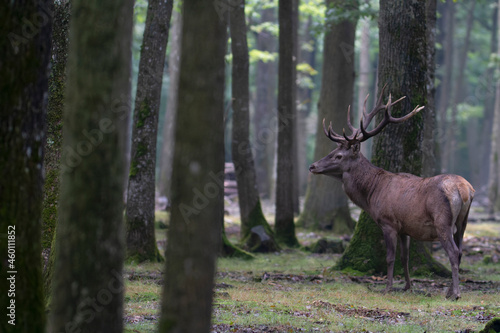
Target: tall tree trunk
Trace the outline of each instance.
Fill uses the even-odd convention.
[[[476,0],[472,0],[468,12],[466,26],[466,34],[464,42],[463,50],[460,52],[458,68],[458,75],[455,81],[455,85],[453,91],[453,100],[451,106],[451,121],[447,129],[448,129],[447,142],[449,146],[447,149],[449,156],[448,155],[447,168],[448,172],[454,172],[455,168],[456,160],[455,152],[457,148],[457,133],[459,132],[457,122],[458,105],[462,102],[465,95],[463,84],[470,41],[470,37],[474,20],[474,11]]]
[[[408,97],[391,110],[392,116],[399,117],[407,113],[417,105],[426,105],[428,93],[427,88],[428,79],[427,75],[428,63],[427,31],[425,2],[403,2],[396,0],[380,0],[379,29],[380,33],[379,42],[380,47],[379,88],[387,83],[386,92],[390,92],[395,98],[406,96]],[[422,144],[425,126],[428,122],[425,118],[430,116],[425,110],[402,124],[388,127],[374,139],[372,163],[392,172],[406,172],[420,175],[423,171]],[[351,242],[339,262],[338,267],[342,269],[349,267],[361,271],[386,272],[385,249],[381,230],[364,211],[358,222]],[[450,273],[444,267],[433,259],[423,243],[412,241],[410,251],[410,262],[416,274],[433,274],[445,275]],[[398,260],[395,265],[399,271],[403,268]],[[382,121],[379,113],[375,123]]]
[[[276,198],[275,231],[277,241],[289,246],[297,246],[298,242],[295,233],[294,217],[295,173],[294,169],[296,169],[294,148],[296,147],[294,143],[295,135],[294,131],[296,118],[293,112],[295,100],[294,96],[295,74],[296,61],[293,57],[295,40],[294,39],[293,1],[285,0],[279,0],[279,56],[278,85],[278,138],[277,171]]]
[[[274,246],[262,248],[262,242],[255,243],[256,238],[252,236],[252,227],[263,226],[268,238],[274,238],[272,230],[266,220],[262,211],[259,195],[257,188],[253,156],[249,139],[249,58],[247,40],[247,32],[245,14],[245,4],[244,0],[239,5],[230,11],[230,34],[233,59],[232,78],[232,104],[233,108],[232,127],[232,157],[235,169],[238,192],[238,198],[241,220],[241,239],[246,248],[252,251],[276,251],[277,247],[272,240]]]
[[[292,36],[293,40],[292,57],[293,64],[292,99],[292,109],[291,111],[294,118],[292,131],[294,136],[292,143],[292,162],[294,166],[293,171],[293,178],[292,182],[293,186],[293,207],[294,215],[300,214],[299,185],[299,165],[298,148],[299,144],[297,140],[298,138],[297,132],[299,123],[297,109],[297,71],[296,71],[298,55],[298,36],[299,14],[298,15],[299,7],[299,0],[292,0]]]
[[[422,156],[422,168],[421,175],[424,177],[430,177],[436,175],[437,159],[436,161],[437,147],[435,141],[436,118],[435,97],[435,56],[437,8],[437,0],[427,0],[425,9],[426,13],[426,40],[427,50],[426,54],[427,64],[427,70],[426,74],[427,84],[427,92],[425,110],[426,115],[424,118],[425,123],[423,127]]]
[[[9,1],[0,5],[0,73],[2,79],[0,83],[0,160],[1,169],[0,186],[0,231],[1,235],[0,248],[0,305],[2,309],[1,332],[11,333],[45,332],[45,315],[41,260],[41,239],[43,172],[45,129],[48,83],[48,69],[51,47],[52,11],[52,1],[15,2]]]
[[[332,122],[335,131],[342,132],[342,124],[346,124],[346,112],[353,99],[354,77],[354,53],[345,51],[354,49],[355,31],[357,20],[344,20],[335,22],[329,22],[330,26],[325,36],[324,47],[324,57],[321,92],[318,107],[318,117],[316,142],[314,159],[317,160],[326,155],[332,150],[331,141],[326,139],[323,134],[322,125],[323,118],[327,121]],[[341,183],[330,177],[311,177],[307,192],[304,210],[300,218],[301,224],[306,227],[312,227],[326,229],[332,229],[336,234],[351,233],[354,228],[354,222],[350,215],[347,197],[343,191]],[[352,4],[334,0],[327,0],[327,8],[337,8],[343,10],[355,10]]]
[[[258,61],[256,68],[256,85],[255,110],[253,118],[254,130],[255,133],[253,143],[255,150],[255,166],[258,191],[263,198],[269,198],[272,196],[273,184],[273,174],[275,158],[276,131],[275,122],[271,121],[274,116],[274,112],[276,105],[276,73],[277,61]],[[264,29],[257,34],[256,39],[257,49],[271,53],[276,52],[276,39],[269,30]],[[275,22],[274,8],[266,8],[262,10],[261,18],[262,22]]]
[[[445,5],[444,20],[444,29],[441,30],[444,35],[443,50],[443,57],[444,75],[441,79],[442,82],[439,95],[438,104],[438,127],[439,125],[438,140],[439,148],[441,153],[440,156],[439,166],[441,172],[448,172],[448,163],[450,154],[448,142],[447,131],[448,122],[447,117],[447,113],[451,98],[452,75],[453,71],[454,38],[455,4],[453,1],[447,1]]]
[[[44,163],[45,171],[44,196],[42,218],[42,249],[50,249],[48,261],[44,265],[44,287],[46,300],[50,298],[52,277],[55,255],[55,243],[57,219],[57,210],[59,197],[60,183],[60,172],[62,143],[63,139],[62,124],[64,105],[64,96],[66,81],[66,67],[68,48],[68,43],[70,12],[70,2],[66,0],[54,3],[54,11],[52,41],[51,72],[49,80],[49,92],[47,110],[47,136],[45,146],[45,150]]]
[[[223,216],[224,134],[224,59],[226,40],[226,29],[225,20],[220,20],[212,2],[203,0],[183,0],[182,48],[178,101],[178,112],[176,122],[174,159],[172,182],[172,202],[170,226],[168,230],[165,277],[159,332],[209,332],[212,314],[212,300],[216,258],[219,251]]]
[[[491,152],[491,146],[492,130],[494,122],[494,111],[496,88],[496,82],[493,76],[494,72],[489,67],[485,71],[485,83],[483,87],[481,87],[484,92],[485,96],[483,113],[484,117],[482,122],[481,139],[480,147],[481,149],[481,167],[479,175],[479,188],[487,188],[489,179],[490,156]],[[497,53],[498,45],[498,13],[499,9],[497,5],[492,12],[492,27],[490,43],[490,53],[492,54]]]
[[[124,255],[123,232],[123,198],[125,178],[125,148],[127,144],[128,122],[130,107],[131,43],[133,16],[133,1],[121,1],[103,0],[93,3],[75,0],[71,4],[71,14],[66,98],[63,123],[64,130],[61,183],[56,244],[56,253],[49,332],[62,332],[68,330],[83,332],[123,332],[123,290],[122,271]]]
[[[500,83],[497,78],[496,89],[492,134],[491,141],[490,164],[488,191],[489,204],[488,211],[491,218],[494,218],[494,214],[500,209],[500,192],[499,188],[500,178],[500,169],[499,165],[500,151]],[[500,56],[500,38],[497,45],[497,56]],[[497,76],[500,71],[500,65],[497,64],[496,72]],[[500,9],[498,12],[498,19],[500,22]],[[500,0],[499,0],[498,4],[500,7]],[[500,30],[498,35],[500,37]]]
[[[362,107],[366,97],[369,93],[371,84],[370,79],[371,66],[370,59],[370,22],[369,18],[362,19],[361,28],[361,39],[359,60],[358,87],[358,91],[357,108],[358,112],[354,113],[356,115],[354,119],[360,119]],[[366,157],[370,156],[369,149],[370,145],[366,141],[361,147],[361,153]],[[367,107],[371,104],[367,101]]]
[[[158,185],[159,195],[167,197],[170,201],[170,191],[172,170],[174,143],[174,128],[177,110],[177,99],[180,68],[181,42],[182,28],[182,16],[180,12],[173,10],[172,25],[170,40],[170,53],[168,61],[169,84],[167,98],[167,103],[163,127],[162,140],[163,138],[160,162],[160,169]]]
[[[298,72],[297,77],[298,86],[297,89],[297,125],[298,159],[297,163],[299,174],[299,196],[303,196],[306,192],[309,173],[308,169],[307,150],[308,138],[307,121],[312,109],[312,100],[314,73]],[[315,39],[312,35],[312,16],[309,16],[303,26],[302,35],[300,37],[299,44],[301,47],[298,58],[300,63],[309,65],[311,69],[314,69],[316,52],[317,48]]]
[[[149,1],[140,61],[132,131],[131,160],[127,197],[126,212],[126,222],[127,260],[137,262],[163,260],[157,248],[155,237],[155,181],[158,116],[160,105],[163,72],[173,1],[155,0]]]

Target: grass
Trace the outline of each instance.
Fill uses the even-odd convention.
[[[278,254],[257,254],[254,260],[219,258],[213,309],[213,332],[411,332],[473,332],[481,330],[489,319],[500,314],[500,263],[482,261],[485,256],[495,252],[485,252],[490,244],[492,249],[500,245],[500,223],[470,223],[465,237],[472,243],[470,251],[464,254],[461,277],[462,298],[455,302],[446,301],[444,285],[450,284],[448,279],[411,276],[414,280],[414,292],[395,292],[383,295],[384,276],[368,276],[356,277],[330,270],[340,256],[331,254],[313,254],[299,250],[285,250]],[[161,302],[163,264],[126,265],[125,332],[156,332]],[[302,244],[309,242],[315,238],[331,235],[298,229],[297,233]],[[402,277],[396,277],[396,287],[403,287]],[[165,228],[156,233],[165,240]],[[476,249],[476,243],[484,247]]]

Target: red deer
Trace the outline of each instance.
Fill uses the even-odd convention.
[[[409,259],[409,237],[422,241],[440,241],[450,260],[452,272],[452,282],[446,297],[455,300],[460,297],[459,284],[459,269],[462,253],[462,241],[467,223],[468,215],[475,190],[465,179],[458,175],[446,174],[426,178],[404,173],[392,173],[371,164],[360,152],[360,144],[380,132],[389,123],[401,123],[412,117],[425,107],[417,107],[408,114],[400,118],[394,118],[391,114],[391,107],[403,99],[392,102],[390,95],[387,104],[382,103],[383,89],[377,104],[370,113],[366,114],[366,99],[359,129],[354,128],[350,121],[350,110],[348,109],[347,123],[353,134],[347,136],[344,129],[343,135],[336,134],[330,125],[327,130],[323,119],[323,128],[326,136],[338,144],[337,148],[320,160],[312,164],[309,169],[311,173],[328,175],[342,182],[345,193],[357,205],[369,214],[382,230],[387,250],[387,283],[386,292],[392,290],[394,263],[398,237],[401,244],[401,260],[403,265],[406,284],[404,290],[411,288],[408,263]],[[384,119],[370,132],[366,128],[377,113],[384,111]]]

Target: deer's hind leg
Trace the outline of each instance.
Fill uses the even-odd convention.
[[[404,269],[405,280],[406,282],[405,286],[403,290],[407,290],[411,289],[411,282],[409,272],[409,255],[410,237],[407,235],[400,235],[400,253],[402,265]]]
[[[442,226],[437,229],[439,239],[444,249],[448,256],[451,265],[452,275],[452,282],[450,287],[447,293],[446,297],[452,300],[460,299],[459,283],[459,274],[460,252],[459,248],[456,243],[454,237],[454,220],[451,226],[449,222],[449,217],[447,218],[445,214],[440,217],[440,219],[448,219],[448,221],[443,220],[440,222],[436,220],[436,225]]]

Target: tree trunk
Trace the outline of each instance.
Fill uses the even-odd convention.
[[[494,219],[495,212],[500,211],[500,193],[499,189],[500,175],[499,159],[500,155],[500,83],[497,78],[496,89],[492,134],[491,141],[490,164],[490,172],[488,186],[488,192],[489,204],[488,211],[490,215],[490,218]],[[497,56],[500,56],[500,38],[497,45]],[[500,66],[498,64],[496,69],[497,75],[500,71]],[[500,9],[498,12],[498,19],[500,22]],[[500,30],[498,35],[500,37]],[[500,5],[500,1],[497,3]]]
[[[370,60],[370,27],[371,23],[369,18],[364,18],[361,23],[361,39],[359,60],[358,87],[357,111],[352,113],[356,115],[354,119],[360,119],[363,104],[370,91],[371,82],[370,81],[370,74],[372,70]],[[370,154],[370,145],[366,141],[361,147],[361,152],[365,157],[369,158]],[[367,102],[367,108],[370,104],[370,98]]]
[[[332,149],[332,143],[323,134],[322,124],[323,118],[328,122],[332,122],[333,128],[338,134],[347,122],[346,117],[347,110],[353,101],[354,75],[354,48],[356,21],[345,20],[332,22],[325,36],[324,47],[324,57],[321,92],[318,107],[318,113],[317,132],[314,159],[318,160],[329,153]],[[342,188],[342,184],[331,177],[311,177],[306,196],[304,210],[300,218],[301,224],[305,227],[311,227],[325,229],[330,229],[339,234],[350,233],[354,230],[354,222],[351,217],[348,206],[348,200]],[[327,0],[327,8],[337,7],[343,10],[356,10],[351,5],[339,1]]]
[[[278,85],[278,137],[277,170],[276,199],[275,230],[277,241],[288,246],[297,246],[298,242],[295,233],[294,216],[295,160],[296,155],[293,150],[296,147],[294,143],[295,135],[294,131],[296,118],[293,112],[295,100],[294,96],[295,72],[296,63],[293,57],[294,46],[293,1],[279,0],[279,56]]]
[[[459,131],[457,123],[458,104],[462,102],[465,95],[463,84],[470,41],[470,37],[474,19],[474,11],[476,0],[472,0],[471,8],[468,11],[466,26],[466,34],[463,49],[459,54],[458,75],[455,81],[455,85],[453,91],[453,98],[451,114],[451,122],[447,127],[448,133],[447,138],[448,138],[447,142],[449,146],[447,149],[448,155],[449,153],[448,160],[444,162],[449,166],[447,168],[448,172],[454,172],[456,161],[455,151],[457,150],[457,134]]]
[[[407,95],[407,98],[391,109],[392,116],[399,117],[407,113],[417,105],[426,105],[428,96],[427,87],[428,80],[427,73],[428,63],[427,31],[425,2],[406,3],[395,0],[380,0],[379,34],[379,43],[380,47],[379,88],[387,83],[386,92],[397,98]],[[372,163],[391,172],[406,172],[420,175],[423,171],[422,143],[425,130],[424,126],[429,122],[426,118],[432,116],[423,111],[404,123],[388,127],[374,139]],[[357,224],[352,240],[338,264],[339,269],[351,268],[360,271],[386,272],[385,249],[382,233],[380,229],[367,214],[363,212]],[[450,272],[432,258],[424,243],[412,241],[410,251],[410,261],[415,274],[429,274],[446,275]],[[400,261],[396,262],[396,270],[401,270]],[[380,123],[382,115],[379,114],[375,122]]]
[[[452,1],[447,1],[445,5],[444,20],[444,29],[440,30],[444,34],[443,49],[443,59],[444,75],[441,79],[442,82],[439,95],[438,104],[438,123],[439,129],[437,143],[438,141],[440,152],[440,163],[439,161],[440,172],[448,172],[448,162],[450,154],[447,133],[447,128],[448,124],[447,117],[447,112],[451,98],[451,93],[453,66],[454,43],[453,34],[455,30],[454,28],[455,14],[455,3]]]
[[[253,156],[249,139],[249,58],[247,40],[247,31],[245,19],[245,1],[230,11],[230,34],[233,59],[232,78],[232,104],[233,108],[232,127],[232,157],[235,169],[238,191],[238,200],[240,209],[241,225],[241,240],[245,247],[251,251],[269,251],[273,252],[277,250],[277,246],[261,248],[261,242],[254,244],[251,229],[259,225],[263,226],[268,237],[274,238],[273,233],[262,212],[259,194],[257,190],[256,179]]]
[[[126,212],[126,221],[127,261],[141,262],[146,261],[162,261],[163,259],[157,248],[155,237],[155,184],[156,152],[158,117],[161,95],[162,79],[173,1],[151,0],[149,1],[140,61],[132,131],[131,161],[128,185]]]
[[[167,98],[167,103],[164,120],[162,138],[163,140],[160,161],[160,169],[158,187],[159,195],[164,196],[170,199],[170,193],[172,170],[174,143],[174,128],[177,110],[177,99],[179,79],[180,57],[181,51],[182,17],[180,12],[173,10],[172,25],[170,40],[170,53],[168,61],[169,84]]]
[[[130,99],[131,39],[133,18],[133,1],[118,2],[109,0],[91,3],[76,0],[71,2],[71,14],[67,82],[63,123],[64,130],[61,183],[56,244],[57,249],[54,273],[49,332],[61,332],[69,330],[83,332],[123,332],[123,290],[122,271],[124,255],[123,232],[123,198],[125,178],[125,148],[127,144],[128,122]]]
[[[162,299],[162,307],[159,332],[209,332],[212,313],[212,300],[216,258],[220,248],[223,220],[224,132],[224,58],[226,41],[225,20],[220,20],[212,2],[203,0],[183,0],[182,52],[179,83],[178,108],[176,123],[174,160],[172,180],[172,197],[171,218],[166,255],[165,283]]]
[[[2,78],[0,86],[0,166],[2,164],[0,182],[0,257],[0,304],[2,309],[1,332],[11,333],[45,332],[45,315],[41,260],[40,261],[41,245],[43,171],[46,111],[48,86],[48,69],[51,47],[52,13],[53,9],[50,1],[10,2],[0,4],[0,55],[0,74]],[[26,18],[38,18],[30,21]]]
[[[49,80],[49,92],[47,110],[47,137],[45,145],[44,165],[45,171],[44,196],[42,218],[42,249],[50,249],[48,261],[45,264],[43,272],[44,274],[44,287],[46,300],[51,295],[51,288],[53,268],[55,256],[55,241],[57,218],[57,213],[60,185],[60,172],[62,143],[63,139],[62,123],[64,104],[64,94],[66,82],[66,64],[68,49],[68,42],[70,14],[70,2],[66,0],[54,3],[54,11],[52,39],[51,73]]]

